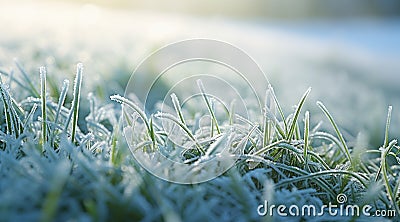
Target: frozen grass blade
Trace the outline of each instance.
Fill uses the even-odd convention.
[[[230,103],[229,116],[229,124],[231,127],[234,123],[235,109],[235,100],[234,100]]]
[[[271,122],[272,120],[275,127],[275,129],[279,134],[279,136],[280,134],[282,138],[286,138],[286,134],[284,129],[282,129],[282,127],[280,125],[279,121],[277,119],[267,107],[264,108],[264,113],[265,117],[269,119]]]
[[[13,100],[8,90],[3,83],[0,76],[0,91],[3,103],[4,110],[5,114],[5,118],[7,127],[7,133],[16,137],[14,138],[18,138],[19,136],[23,131],[23,126],[17,112],[14,107],[15,105],[18,108],[17,104],[14,104]]]
[[[380,173],[381,174],[382,173],[383,178],[389,200],[393,205],[395,208],[398,214],[400,214],[400,208],[396,201],[397,186],[396,184],[395,187],[394,191],[392,190],[391,185],[389,178],[390,169],[389,169],[387,161],[387,157],[391,152],[392,149],[396,146],[397,142],[397,140],[393,140],[389,143],[389,133],[392,111],[392,106],[388,106],[388,111],[385,129],[384,144],[382,148],[380,149],[381,151],[381,157],[380,166],[377,172],[375,177],[375,181],[378,181]]]
[[[381,158],[381,166],[380,168],[382,172],[385,186],[387,191],[387,195],[391,203],[392,203],[396,210],[399,215],[400,213],[400,206],[396,204],[396,197],[395,195],[397,191],[393,192],[389,178],[389,171],[388,164],[386,158],[388,154],[391,150],[397,143],[397,140],[392,140],[384,150],[382,153]]]
[[[394,190],[394,195],[399,197],[400,195],[400,176],[399,176],[395,187]],[[397,204],[398,205],[400,205],[400,199],[398,199]],[[398,209],[398,215],[400,215],[400,209]]]
[[[174,94],[176,93],[172,93],[171,96],[172,102],[175,110],[178,116],[182,123],[182,124],[186,125],[182,112],[180,103],[176,95]]]
[[[318,101],[317,104],[322,111],[323,111],[325,115],[329,120],[332,126],[333,126],[336,133],[342,145],[346,156],[349,161],[350,161],[351,165],[353,165],[353,162],[347,145],[338,127],[333,118],[327,109],[323,104],[322,102]]]
[[[3,103],[5,119],[7,127],[7,134],[11,134],[12,132],[12,125],[11,116],[9,112],[9,106],[7,98],[7,93],[6,89],[5,89],[0,75],[0,86],[1,96]]]
[[[60,113],[66,98],[69,86],[69,81],[64,79],[61,91],[58,102],[55,119],[54,122],[54,127],[52,128],[51,143],[54,147],[54,140],[56,129],[57,126]]]
[[[298,180],[314,179],[317,184],[322,188],[324,189],[324,192],[328,193],[331,197],[335,197],[335,193],[328,182],[327,182],[321,177],[317,177],[313,175],[312,176],[309,172],[299,169],[299,168],[276,162],[268,160],[255,156],[251,156],[251,159],[254,159],[255,161],[259,161],[259,162],[272,168],[276,171],[278,171],[278,168],[283,169],[298,175],[306,177],[305,179],[303,178]],[[285,177],[285,179],[278,182],[277,186],[282,186],[287,184],[288,183],[294,182],[295,181],[291,181]],[[294,180],[300,177],[298,176],[299,177],[294,177],[293,180]],[[326,172],[328,171],[324,171],[322,172]]]
[[[195,137],[187,126],[182,123],[181,122],[181,121],[174,116],[168,113],[162,113],[160,112],[156,114],[155,115],[156,118],[161,118],[168,119],[176,123],[180,128],[184,130],[191,140],[195,143],[196,147],[200,153],[205,154],[205,152],[201,145],[200,145]]]
[[[210,129],[210,137],[212,138],[214,135],[214,122],[216,122],[212,119],[211,118]],[[211,109],[213,112],[214,114],[215,112],[215,101],[212,97],[210,100]]]
[[[301,140],[302,138],[300,134],[300,125],[296,122],[295,130],[295,134],[294,135],[296,140]]]
[[[77,129],[79,108],[80,98],[81,87],[82,83],[83,67],[82,63],[78,63],[77,66],[76,78],[75,79],[74,84],[73,99],[69,117],[68,116],[67,122],[65,127],[65,131],[68,127],[69,123],[70,122],[72,117],[72,123],[71,142],[73,143],[75,142],[76,130]]]
[[[270,129],[271,131],[270,122],[271,122],[265,113],[268,106],[268,103],[270,92],[269,88],[266,92],[265,104],[264,106],[263,113],[264,111],[263,120],[263,147],[267,146],[269,144],[270,138]]]
[[[256,127],[254,131],[259,135],[261,136],[262,134],[261,129],[260,131],[258,123],[255,123],[249,120],[244,117],[243,117],[238,114],[236,114],[236,117],[239,121],[249,125],[249,126],[253,128],[254,127]]]
[[[199,78],[199,80],[197,80],[197,84],[200,90],[206,104],[209,112],[216,128],[218,134],[222,133],[221,132],[219,128],[219,126],[216,117],[209,100],[207,97],[207,93],[206,95],[205,90],[202,82]]]
[[[27,125],[32,118],[34,114],[37,109],[38,105],[35,103],[32,108],[28,115],[26,117],[23,123],[23,126],[26,127],[27,127]]]
[[[119,95],[114,95],[109,98],[112,100],[122,104],[122,105],[126,105],[134,110],[143,121],[145,124],[147,131],[148,134],[154,145],[157,141],[161,143],[161,140],[157,134],[155,132],[153,123],[150,124],[149,120],[144,112],[141,108],[131,101]],[[125,118],[127,121],[133,123],[129,118],[129,114],[123,109]]]
[[[311,88],[308,88],[306,92],[303,95],[299,103],[296,108],[295,113],[292,120],[289,133],[288,132],[287,140],[288,140],[290,144],[290,142],[293,136],[295,130],[298,117],[300,113],[301,109],[303,106],[305,101],[311,90]]]
[[[389,106],[388,109],[386,124],[385,129],[384,143],[384,147],[387,147],[389,144],[389,134],[390,124],[392,112],[392,106]]]
[[[388,109],[387,117],[386,122],[385,129],[384,142],[383,149],[386,149],[389,145],[389,132],[391,119],[392,111],[392,106],[389,106]],[[375,181],[378,181],[380,173],[382,172],[383,164],[381,164],[377,172],[375,177]],[[382,155],[381,158],[386,158],[387,153],[384,154],[386,155]]]
[[[47,113],[46,102],[46,70],[43,66],[39,68],[40,77],[41,85],[41,104],[42,122],[42,135],[43,143],[44,145],[47,141],[47,116],[46,111]]]
[[[10,98],[12,106],[13,111],[16,115],[17,117],[21,116],[21,117],[25,115],[24,111],[15,100],[14,98],[10,96]],[[22,133],[22,130],[21,131]]]
[[[153,151],[156,147],[156,139],[154,127],[153,123],[153,119],[151,115],[149,124],[150,128],[150,133],[149,131],[150,137],[152,141]]]
[[[306,174],[307,175],[300,176],[293,178],[281,180],[277,185],[278,187],[289,183],[289,184],[294,183],[298,181],[309,179],[313,179],[321,176],[328,175],[332,175],[336,174],[341,175],[347,175],[352,177],[358,181],[363,187],[367,187],[367,181],[362,177],[358,174],[350,171],[340,170],[326,170],[328,171],[324,171]]]
[[[339,147],[341,147],[341,143],[336,137],[329,133],[323,132],[316,132],[312,134],[311,133],[310,137],[316,139],[323,139],[329,141],[333,143]]]
[[[150,132],[150,126],[149,121],[146,116],[146,115],[141,108],[131,101],[130,100],[123,97],[119,95],[114,95],[110,97],[110,99],[119,103],[124,104],[128,106],[134,110],[135,112],[139,114],[139,116],[143,121],[144,122],[148,132]],[[126,116],[129,116],[127,113]],[[150,137],[150,134],[149,135]]]
[[[274,89],[273,88],[269,83],[268,88],[270,91],[271,95],[273,98],[277,107],[279,113],[284,124],[284,129],[285,127],[284,131],[286,135],[288,128],[288,126],[287,125],[285,116],[282,109],[276,96],[274,92]]]
[[[276,149],[280,149],[282,148],[292,152],[298,155],[305,153],[303,152],[299,149],[290,144],[288,144],[285,140],[281,140],[270,144],[267,146],[261,149],[253,154],[251,155],[258,156],[271,150]],[[310,152],[309,150],[307,155],[312,157],[320,163],[326,169],[330,169],[330,168],[326,162],[319,156],[320,155],[311,151]]]
[[[308,155],[309,137],[309,124],[310,118],[309,113],[307,110],[305,114],[304,125],[304,153],[303,153],[306,165],[308,164]]]
[[[120,130],[121,122],[123,117],[120,117],[116,127],[113,131],[111,143],[110,160],[111,164],[115,166],[115,165],[119,164],[118,159],[118,148],[117,146],[119,142],[118,139]]]
[[[283,140],[279,140],[264,147],[252,154],[256,156],[258,155],[262,155],[261,154],[266,152],[272,148],[277,146],[279,144],[285,141]]]
[[[271,129],[270,124],[271,126],[271,121],[269,120],[265,117],[264,118],[264,128],[263,145],[264,147],[269,144],[269,143],[271,136]]]

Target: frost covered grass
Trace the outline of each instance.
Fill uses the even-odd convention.
[[[20,74],[2,72],[0,87],[1,96],[0,167],[0,219],[11,221],[104,221],[115,220],[138,221],[259,221],[264,219],[257,214],[257,206],[267,200],[274,204],[297,205],[313,204],[320,206],[329,202],[336,203],[337,194],[345,194],[348,198],[347,204],[372,205],[372,210],[393,209],[400,215],[400,148],[396,140],[390,140],[389,132],[392,110],[389,106],[382,147],[370,147],[363,136],[359,135],[356,141],[346,141],[335,119],[321,101],[317,105],[332,127],[332,131],[321,131],[321,124],[310,125],[314,113],[303,109],[311,89],[301,97],[293,112],[283,110],[271,85],[267,90],[264,107],[257,121],[247,119],[234,113],[234,104],[221,116],[216,102],[206,96],[206,86],[198,83],[206,113],[193,114],[180,107],[179,95],[171,95],[173,112],[148,116],[142,109],[141,104],[120,96],[112,96],[111,99],[132,108],[135,115],[121,113],[120,105],[110,100],[101,104],[95,94],[88,94],[89,106],[80,106],[84,70],[82,65],[78,64],[71,99],[68,94],[69,84],[67,79],[61,84],[46,84],[52,80],[44,67],[40,68],[38,73],[27,74],[19,63]],[[219,150],[212,150],[219,137],[233,127],[241,138],[232,142],[232,147],[244,147],[237,154],[239,159],[229,171],[210,181],[195,185],[180,185],[163,181],[153,176],[143,169],[131,155],[122,133],[122,118],[126,118],[139,129],[145,129],[134,133],[132,138],[139,148],[151,153],[161,149],[172,149],[168,134],[159,128],[159,121],[166,120],[183,130],[182,143],[194,144],[195,149],[183,149],[181,157],[189,164],[196,164]],[[321,217],[299,217],[289,218],[274,216],[273,221],[294,221],[361,220],[366,218],[325,215]],[[209,122],[205,125],[195,123],[199,116],[209,115]],[[40,76],[40,86],[34,86],[33,76]],[[78,116],[88,112],[80,122]],[[58,92],[51,96],[48,92]]]

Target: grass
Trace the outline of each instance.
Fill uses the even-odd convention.
[[[41,87],[41,96],[40,94],[41,99],[41,103],[42,119],[42,127],[43,143],[44,145],[47,141],[47,130],[48,132],[47,125],[47,113],[46,115],[47,109],[46,105],[47,101],[46,96],[47,96],[46,83],[46,72],[45,67],[41,67],[39,68]]]
[[[73,100],[71,109],[70,113],[74,114],[73,115],[72,131],[71,140],[73,142],[75,142],[75,137],[77,128],[78,118],[79,109],[80,99],[82,80],[83,65],[80,62],[77,66],[77,71],[76,78],[74,83]],[[67,123],[66,128],[68,125]]]
[[[177,94],[171,95],[173,113],[156,113],[148,116],[138,103],[118,95],[111,96],[111,100],[100,105],[94,94],[89,95],[90,106],[84,121],[79,123],[78,114],[84,113],[80,105],[83,77],[83,65],[78,63],[74,85],[71,105],[66,104],[68,95],[69,81],[65,80],[59,90],[51,89],[47,82],[51,78],[44,67],[40,68],[40,87],[35,87],[28,73],[17,63],[21,75],[10,78],[10,73],[2,73],[0,86],[2,111],[0,119],[0,218],[10,221],[20,220],[43,221],[83,220],[92,221],[124,220],[163,221],[258,221],[262,219],[257,214],[257,206],[267,199],[275,204],[298,205],[314,203],[318,206],[331,202],[337,204],[336,195],[347,194],[348,204],[371,205],[373,210],[392,209],[400,216],[400,148],[395,140],[390,140],[389,133],[392,107],[389,107],[382,147],[372,148],[367,144],[357,147],[345,139],[333,116],[321,102],[316,103],[333,127],[333,133],[319,130],[319,125],[311,126],[312,112],[303,109],[311,89],[305,92],[293,112],[286,113],[280,105],[272,87],[268,87],[262,114],[258,123],[235,114],[234,101],[224,101],[232,104],[225,115],[215,115],[220,105],[209,97],[201,81],[197,83],[204,103],[205,113],[190,113],[182,107]],[[195,149],[185,147],[180,154],[181,162],[194,166],[223,152],[218,147],[222,140],[229,138],[233,155],[238,158],[235,166],[217,178],[201,184],[181,185],[163,181],[146,172],[132,156],[123,136],[123,120],[134,129],[131,143],[151,154],[159,150],[167,153],[176,148],[171,141],[171,135],[161,127],[162,120],[182,130],[182,144],[192,144]],[[354,221],[366,219],[366,217],[325,216],[319,217],[290,218],[296,221],[308,220],[319,221],[335,220]],[[10,92],[23,89],[30,95],[24,99]],[[209,125],[196,124],[202,116],[209,116]],[[273,221],[284,221],[288,218],[274,216]],[[87,126],[87,133],[79,129],[82,124]],[[59,91],[57,95],[49,96],[48,91]],[[10,88],[7,83],[15,84],[16,88]],[[394,220],[399,218],[387,217]]]

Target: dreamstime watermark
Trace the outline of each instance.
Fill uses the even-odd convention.
[[[316,206],[312,204],[300,206],[294,205],[289,206],[281,204],[282,205],[269,204],[266,199],[263,204],[260,204],[257,208],[257,212],[259,216],[271,216],[269,217],[277,216],[286,217],[288,216],[301,217],[305,216],[318,217],[326,215],[333,216],[345,216],[352,217],[356,216],[358,217],[362,215],[369,217],[396,217],[396,211],[391,209],[385,209],[372,211],[373,207],[370,205],[365,205],[361,206],[353,204],[345,204],[347,201],[347,196],[344,194],[337,194],[337,205],[330,202],[326,205]]]
[[[143,105],[146,113],[138,116],[138,111],[123,105],[123,114],[129,116],[124,121],[124,134],[132,154],[142,167],[154,175],[166,181],[183,184],[195,184],[210,180],[222,174],[234,165],[246,143],[240,142],[245,135],[241,134],[232,123],[232,116],[226,115],[227,111],[233,113],[230,102],[235,101],[233,112],[251,121],[252,116],[260,116],[261,113],[254,113],[262,110],[262,100],[269,83],[266,76],[255,61],[244,51],[228,43],[210,39],[190,39],[170,44],[157,50],[142,61],[134,71],[127,85],[124,97]],[[179,112],[181,108],[202,115],[188,120],[180,113],[175,112],[174,108]],[[153,136],[152,141],[144,141],[149,133]],[[201,156],[192,154],[197,151],[205,153]],[[207,123],[212,127],[205,127]]]

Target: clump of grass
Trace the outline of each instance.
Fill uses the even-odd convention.
[[[368,190],[370,177],[363,171],[356,171],[353,165],[351,155],[351,151],[346,142],[332,116],[327,109],[321,102],[316,102],[332,124],[336,137],[329,133],[310,130],[310,115],[309,111],[305,111],[303,137],[300,137],[300,124],[298,120],[303,106],[310,92],[309,88],[301,98],[293,114],[286,118],[283,111],[280,107],[271,85],[266,93],[272,96],[273,106],[277,107],[281,120],[280,122],[271,110],[272,105],[266,103],[262,129],[259,123],[255,123],[238,116],[241,121],[250,126],[247,130],[247,136],[241,142],[249,141],[250,142],[243,151],[249,167],[246,171],[266,167],[270,167],[274,170],[269,175],[276,183],[279,188],[289,188],[294,186],[300,188],[309,187],[317,190],[322,199],[329,201],[335,200],[336,195],[343,192],[354,196],[352,189],[356,186],[364,190]],[[190,139],[196,142],[197,135],[192,134],[183,116],[177,96],[174,94],[171,96],[177,117],[167,113],[158,113],[155,117],[165,118],[172,121],[185,131]],[[218,125],[210,102],[206,95],[201,81],[197,81],[204,100],[212,120],[214,126]],[[381,192],[378,196],[381,201],[386,198]],[[365,160],[365,164],[372,164],[373,160]],[[205,155],[206,152],[200,152],[196,155]],[[232,119],[227,122],[232,125]],[[353,167],[351,168],[345,167],[348,165]],[[198,142],[197,146],[202,146]],[[387,173],[390,170],[385,169]],[[360,197],[352,197],[356,199]]]
[[[344,193],[349,197],[348,203],[374,206],[373,210],[394,209],[399,216],[400,170],[400,149],[396,140],[390,140],[389,130],[392,110],[389,106],[382,148],[378,149],[369,149],[356,158],[351,143],[345,140],[333,117],[325,106],[319,101],[317,105],[328,119],[333,128],[333,133],[318,130],[318,126],[312,127],[311,112],[302,109],[311,90],[305,92],[294,110],[287,114],[280,105],[272,87],[268,87],[260,123],[235,114],[234,102],[232,102],[225,120],[218,119],[215,113],[217,104],[208,96],[201,80],[198,84],[206,111],[188,115],[175,94],[171,95],[172,104],[171,113],[157,113],[147,116],[139,104],[119,95],[110,96],[112,100],[122,104],[122,112],[113,104],[98,105],[94,94],[89,97],[90,109],[86,121],[89,131],[86,135],[79,129],[78,114],[83,113],[79,104],[82,89],[83,65],[78,63],[71,107],[65,107],[69,84],[68,79],[63,82],[58,98],[52,98],[47,93],[53,85],[45,83],[51,78],[51,73],[47,74],[45,68],[40,68],[40,87],[36,87],[22,67],[17,63],[23,80],[13,77],[9,82],[14,81],[18,87],[25,81],[31,82],[23,89],[30,93],[30,98],[15,98],[7,84],[0,83],[2,109],[0,137],[0,197],[0,218],[7,220],[41,220],[45,221],[62,220],[159,220],[171,218],[175,220],[250,221],[258,220],[257,207],[263,200],[263,193],[267,193],[270,202],[306,204],[306,200],[321,205],[336,201],[337,194]],[[167,121],[183,131],[182,139],[183,149],[180,156],[184,164],[195,165],[222,153],[219,146],[222,140],[230,140],[231,155],[238,157],[236,165],[220,177],[202,184],[186,186],[165,182],[149,175],[130,155],[121,133],[122,119],[134,129],[131,143],[138,149],[144,149],[151,153],[159,151],[167,153],[177,149],[170,135],[162,129],[160,121]],[[210,116],[211,126],[198,124],[203,116]],[[326,217],[326,221],[338,219]],[[307,220],[313,218],[307,217],[298,220]],[[42,141],[45,147],[36,141]],[[285,220],[278,217],[273,220]]]

